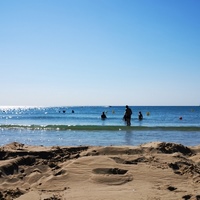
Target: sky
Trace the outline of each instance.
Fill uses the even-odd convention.
[[[200,0],[194,0],[41,0],[0,0],[0,86],[0,106],[96,106],[106,105],[159,106],[200,105]]]

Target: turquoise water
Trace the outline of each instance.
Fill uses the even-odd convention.
[[[0,107],[0,146],[14,141],[32,145],[42,145],[46,146],[61,145],[70,145],[74,146],[85,145],[99,145],[103,146],[108,145],[137,145],[148,142],[155,141],[160,141],[181,143],[185,145],[200,145],[200,106],[130,106],[133,112],[131,123],[131,127],[127,127],[122,119],[124,114],[125,108],[124,106],[110,106],[106,107],[96,106],[88,106],[86,107]],[[107,120],[101,120],[100,116],[103,111],[107,114]],[[145,118],[141,121],[138,120],[138,113],[140,110]]]

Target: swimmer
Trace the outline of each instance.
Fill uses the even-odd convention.
[[[101,119],[103,119],[103,120],[107,118],[104,111],[103,113],[102,111]]]

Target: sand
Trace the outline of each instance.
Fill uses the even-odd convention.
[[[57,147],[29,146],[15,142],[10,144],[0,147],[0,199],[33,200],[115,200],[127,200],[131,199],[142,200],[155,200],[200,199],[200,146],[188,147],[179,144],[160,142],[156,142],[145,144],[138,146],[122,146],[92,147],[88,146],[70,147]]]

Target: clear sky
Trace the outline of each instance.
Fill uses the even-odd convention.
[[[64,106],[87,105],[188,105],[200,105],[200,0],[0,0],[0,86],[0,106]]]

